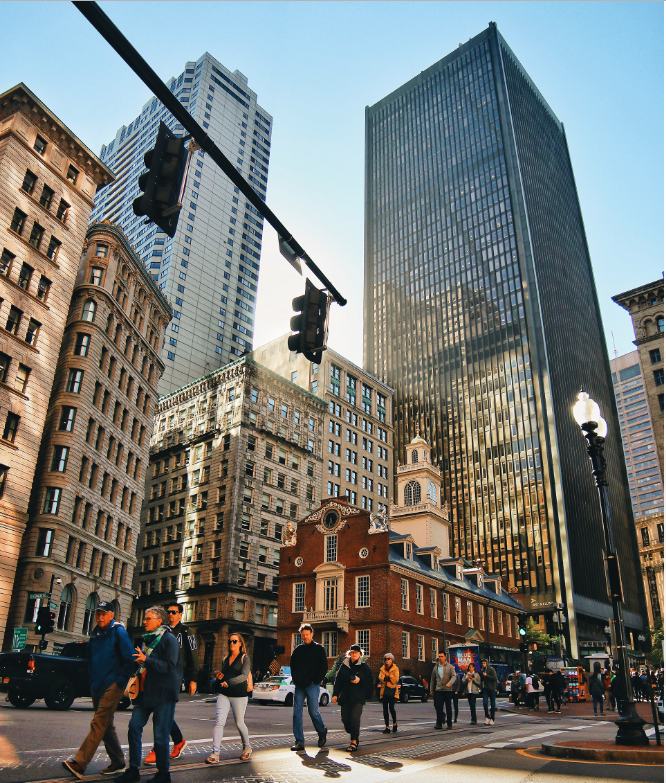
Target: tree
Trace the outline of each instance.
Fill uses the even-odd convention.
[[[339,653],[331,668],[327,673],[324,678],[324,684],[333,684],[338,670],[344,661],[344,657],[342,653]]]
[[[557,637],[549,635],[540,629],[535,621],[531,617],[527,619],[525,640],[530,644],[536,643],[541,650],[551,650],[553,644],[557,641]]]
[[[655,622],[654,627],[650,628],[649,634],[651,638],[651,651],[649,654],[649,659],[655,668],[659,668],[663,665],[664,655],[663,657],[664,634],[663,620],[659,617]]]

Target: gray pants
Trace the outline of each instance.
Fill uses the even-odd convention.
[[[217,696],[216,711],[216,721],[213,731],[213,752],[219,753],[221,741],[224,734],[224,729],[230,708],[233,711],[234,719],[243,743],[243,748],[250,748],[249,733],[244,721],[244,717],[248,701],[248,696],[234,697],[228,697],[223,694]]]

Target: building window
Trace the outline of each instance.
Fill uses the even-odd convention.
[[[94,321],[96,306],[95,302],[91,298],[84,303],[82,314],[82,321],[92,322]]]
[[[292,634],[292,652],[297,647],[304,643],[301,634],[297,632]]]
[[[305,611],[305,583],[295,583],[293,586],[293,613],[301,613]]]
[[[483,631],[485,628],[485,613],[483,605],[478,605],[478,609],[479,629]]]
[[[337,535],[330,535],[325,537],[325,562],[337,562],[337,549],[338,539]]]
[[[471,601],[466,601],[467,615],[467,624],[469,628],[473,628],[473,605]]]
[[[421,500],[421,488],[418,482],[413,481],[408,483],[405,487],[404,492],[404,506],[410,506],[419,504]]]
[[[71,585],[66,585],[62,592],[60,600],[60,607],[57,622],[57,629],[66,631],[70,630],[71,613],[74,595],[73,589]]]
[[[425,641],[423,635],[417,635],[417,653],[419,661],[425,661]]]
[[[3,439],[11,443],[14,443],[20,419],[20,416],[11,412],[8,412],[6,417],[4,430],[3,431]]]
[[[416,610],[417,614],[424,614],[423,603],[423,586],[417,583],[415,587],[416,605]]]
[[[17,234],[21,235],[25,225],[25,221],[27,217],[26,213],[23,212],[17,208],[15,209],[12,220],[10,225],[10,229]]]
[[[37,135],[34,145],[34,149],[39,153],[37,154],[43,155],[47,147],[47,143],[41,136]]]
[[[435,637],[431,637],[431,658],[432,662],[436,662],[438,659],[438,639]]]
[[[498,633],[499,635],[503,635],[503,616],[502,612],[498,610],[497,612],[498,628]]]
[[[653,371],[654,380],[656,386],[664,386],[664,368]]]
[[[322,634],[322,642],[327,658],[335,658],[337,655],[337,632],[333,631],[324,631]]]
[[[103,269],[98,267],[94,267],[91,269],[90,284],[100,286],[102,283]]]
[[[361,576],[356,578],[356,608],[369,607],[370,605],[370,576]]]
[[[95,614],[98,602],[98,597],[96,593],[90,593],[86,602],[84,614],[84,620],[82,630],[83,635],[90,635],[95,625]]]
[[[70,369],[66,389],[67,392],[79,394],[81,390],[82,382],[84,374],[82,370],[74,369]]]
[[[90,335],[83,332],[79,332],[76,336],[76,342],[74,345],[74,356],[87,356],[90,345]]]
[[[54,537],[54,530],[52,529],[40,528],[38,534],[37,548],[35,554],[40,557],[46,557],[50,556]]]
[[[402,659],[409,659],[410,655],[410,642],[409,633],[402,631]]]
[[[408,581],[405,579],[401,579],[401,609],[409,611],[409,590]]]
[[[430,592],[430,616],[437,619],[437,594],[435,589],[431,587]]]
[[[456,624],[461,625],[461,600],[458,596],[455,599],[455,620]]]
[[[69,447],[59,445],[54,447],[53,456],[51,466],[51,471],[56,472],[66,472],[69,449]]]
[[[370,630],[356,630],[356,642],[362,649],[362,655],[367,657],[370,653]]]
[[[656,364],[662,361],[660,349],[656,348],[649,351],[649,357],[652,364]]]
[[[46,488],[45,500],[42,513],[53,515],[57,515],[61,496],[61,488]]]

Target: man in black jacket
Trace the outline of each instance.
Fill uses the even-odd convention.
[[[147,783],[170,783],[169,762],[169,735],[182,680],[182,672],[178,644],[168,628],[166,611],[161,607],[154,606],[145,611],[144,624],[143,650],[137,646],[135,660],[140,667],[139,676],[141,684],[139,696],[135,702],[128,729],[130,767],[116,780],[120,783],[140,783],[141,745],[143,729],[152,714],[154,745],[156,754],[157,772]]]
[[[292,682],[295,686],[293,709],[293,730],[295,738],[295,743],[290,750],[299,751],[304,751],[303,712],[304,701],[307,697],[308,712],[318,735],[318,747],[325,747],[327,731],[318,709],[319,699],[319,687],[328,670],[328,662],[323,646],[313,641],[313,630],[311,625],[303,623],[299,629],[303,643],[297,646],[292,653],[290,661]]]
[[[367,663],[361,661],[363,650],[357,643],[350,646],[349,655],[343,662],[337,672],[333,692],[333,702],[341,705],[341,718],[346,732],[350,734],[351,745],[346,749],[352,753],[358,748],[362,710],[367,698],[372,694],[373,686],[373,679],[371,671]]]
[[[193,651],[197,649],[196,639],[187,626],[182,623],[183,605],[174,603],[167,606],[168,620],[171,632],[178,642],[180,649],[180,659],[183,676],[183,681],[190,695],[195,695],[197,686],[196,679],[196,670]],[[187,744],[174,718],[170,734],[173,744],[170,756],[171,759],[178,759]],[[155,765],[156,759],[154,747],[143,761],[147,765]]]

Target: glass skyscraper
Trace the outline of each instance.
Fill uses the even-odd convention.
[[[237,358],[252,347],[263,222],[263,218],[205,153],[199,151],[192,157],[176,234],[173,240],[143,218],[133,215],[132,202],[139,194],[138,177],[144,170],[144,153],[153,147],[161,120],[177,135],[184,135],[184,129],[156,98],[149,100],[135,119],[119,128],[114,139],[102,148],[100,158],[116,173],[115,183],[99,191],[90,221],[108,220],[119,225],[174,309],[174,318],[167,331],[163,355],[165,370],[158,389],[163,395]],[[187,62],[180,76],[168,80],[167,85],[248,181],[260,197],[265,201],[273,119],[259,104],[243,73],[230,71],[207,52],[195,62]]]
[[[637,547],[631,527],[631,508],[612,381],[589,254],[564,129],[492,22],[488,29],[366,110],[364,368],[395,389],[395,451],[398,455],[419,430],[433,446],[433,460],[443,471],[442,491],[450,506],[454,552],[470,561],[480,561],[524,594],[527,610],[546,611],[554,601],[565,604],[570,656],[603,636],[611,610],[605,587],[599,502],[583,437],[570,411],[582,384],[598,403],[610,426],[606,449],[615,536],[621,553],[628,628],[636,632],[643,627],[644,607],[637,585]]]

